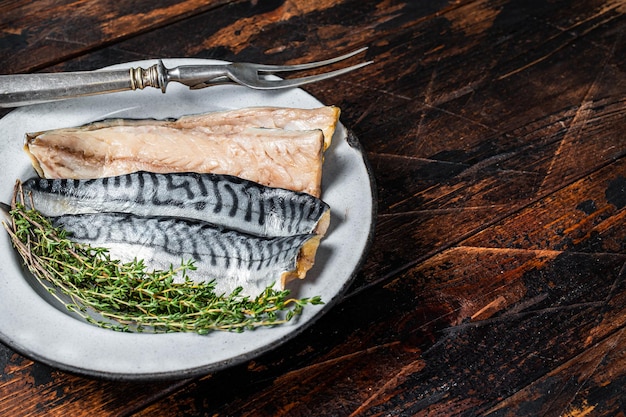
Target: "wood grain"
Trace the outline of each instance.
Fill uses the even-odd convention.
[[[0,20],[0,58],[0,73],[10,73],[31,72],[125,39],[218,7],[229,2],[228,0],[170,0],[157,2],[143,1],[126,2],[85,0],[68,1],[37,0],[28,2],[1,4],[2,16]]]

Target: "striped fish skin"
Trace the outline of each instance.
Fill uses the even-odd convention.
[[[309,194],[278,188],[267,187],[257,183],[228,175],[185,173],[162,174],[145,172],[138,172],[119,176],[85,180],[31,178],[23,183],[23,190],[32,195],[34,205],[44,216],[53,217],[69,214],[112,212],[130,213],[143,216],[169,216],[200,220],[243,232],[260,236],[284,236],[313,233],[324,234],[329,224],[330,208],[325,202]]]
[[[228,294],[239,286],[244,288],[242,295],[256,296],[274,282],[277,289],[283,289],[286,283],[295,278],[303,278],[313,262],[321,236],[312,234],[275,237],[262,237],[246,235],[232,230],[226,230],[208,223],[177,218],[139,216],[123,213],[102,213],[98,214],[65,215],[51,219],[53,224],[66,230],[70,238],[75,241],[109,249],[111,257],[126,262],[136,259],[143,260],[147,268],[165,270],[191,259],[197,269],[188,273],[193,281],[216,281],[216,293]]]

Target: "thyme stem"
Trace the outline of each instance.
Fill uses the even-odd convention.
[[[107,250],[71,241],[63,230],[54,227],[51,222],[33,207],[32,203],[27,207],[21,185],[17,182],[10,210],[11,224],[3,223],[16,249],[21,256],[25,265],[40,283],[65,307],[89,322],[105,328],[122,331],[191,332],[206,334],[214,330],[239,332],[263,326],[273,326],[287,322],[300,313],[307,304],[322,304],[320,297],[298,299],[289,297],[289,290],[279,291],[269,286],[255,298],[240,296],[241,288],[228,295],[216,295],[214,282],[193,282],[187,274],[195,269],[191,261],[169,269],[149,271],[141,260],[126,263],[110,258]],[[175,276],[181,276],[185,282],[174,283]],[[66,296],[69,302],[56,292],[58,290]]]

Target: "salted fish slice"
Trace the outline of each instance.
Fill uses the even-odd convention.
[[[94,247],[107,248],[112,259],[129,262],[135,259],[142,260],[148,269],[168,270],[172,266],[179,266],[184,261],[193,260],[197,269],[190,272],[190,278],[196,282],[216,280],[216,293],[229,294],[239,286],[243,287],[243,295],[256,296],[273,283],[276,289],[284,289],[286,284],[293,279],[304,277],[313,264],[321,236],[312,234],[277,237],[261,237],[248,235],[216,226],[209,223],[177,218],[136,216],[124,213],[103,213],[98,214],[63,215],[52,219],[53,225],[64,229],[73,241],[89,244]],[[177,282],[181,282],[183,277],[178,277]]]
[[[320,195],[323,152],[329,145],[339,117],[339,108],[329,106],[316,109],[295,109],[258,107],[183,117],[174,121],[113,119],[77,127],[65,128],[27,134],[24,147],[39,175],[46,178],[64,178],[85,179],[120,175],[137,171],[214,173],[233,175],[271,186],[306,192],[315,196]]]
[[[324,235],[330,222],[330,208],[326,203],[310,194],[266,186],[240,178],[227,175],[186,173],[163,174],[144,172],[138,172],[119,176],[86,180],[30,178],[22,183],[23,190],[31,197],[35,207],[45,216],[54,217],[69,214],[112,212],[129,213],[144,216],[159,216],[180,217],[204,221],[250,234],[261,236],[283,236],[314,233]]]
[[[102,130],[56,130],[28,137],[26,148],[39,175],[46,178],[88,179],[115,176],[141,171],[161,173],[180,172],[210,173],[232,175],[269,186],[305,192],[318,197],[321,191],[323,135],[321,131],[292,131],[251,128],[237,134],[207,133],[194,129],[176,129],[145,124],[133,127],[120,126]]]
[[[60,129],[56,131],[71,132],[78,130],[99,130],[114,129],[118,127],[131,128],[145,126],[164,128],[198,130],[208,133],[217,133],[228,134],[239,133],[251,128],[279,129],[291,131],[322,130],[324,138],[324,150],[330,146],[340,115],[340,109],[335,106],[327,106],[309,109],[282,107],[263,107],[259,106],[189,115],[185,115],[177,119],[158,120],[154,119],[108,119],[91,123],[78,127]],[[120,129],[120,134],[133,134],[131,129]]]

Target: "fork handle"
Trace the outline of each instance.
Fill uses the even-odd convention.
[[[0,107],[14,107],[92,95],[140,89],[147,87],[159,88],[164,92],[169,79],[167,75],[167,70],[160,60],[158,63],[146,69],[139,67],[127,69],[94,71],[7,75],[0,75]]]
[[[176,82],[187,86],[191,89],[200,89],[212,85],[227,82],[232,82],[229,77],[229,69],[230,65],[218,64],[220,65],[185,65],[168,69],[164,68],[164,74],[163,78],[168,82]]]

